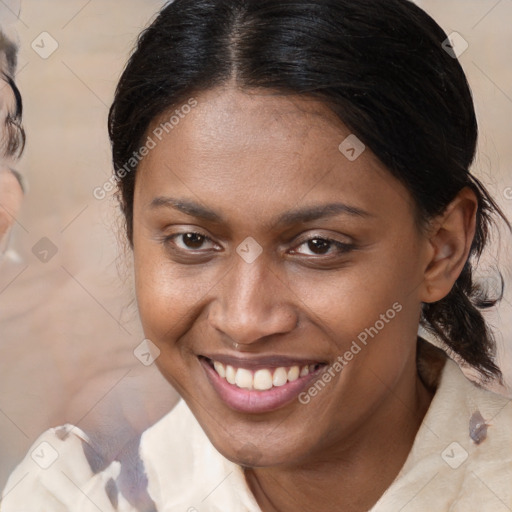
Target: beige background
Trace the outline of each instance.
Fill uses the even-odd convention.
[[[92,190],[106,181],[111,174],[106,118],[116,81],[139,31],[163,4],[156,0],[25,0],[17,27],[21,46],[17,82],[23,94],[28,145],[19,167],[31,186],[13,234],[12,247],[18,253],[0,265],[0,489],[9,472],[40,433],[48,427],[67,422],[107,435],[120,424],[128,426],[116,442],[120,443],[144,429],[171,408],[177,397],[153,366],[146,367],[137,360],[132,351],[144,340],[134,307],[129,267],[124,263],[116,229],[116,204],[111,198],[100,202],[93,197]],[[422,5],[450,33],[457,30],[470,45],[460,58],[473,89],[481,127],[480,151],[474,170],[512,218],[512,200],[507,200],[505,192],[512,184],[512,123],[511,0],[423,0]],[[497,330],[500,361],[506,369],[507,382],[512,386],[512,308],[510,291],[498,311],[488,316]],[[58,44],[58,49],[45,60],[30,47],[34,39],[41,46],[41,32],[48,32]],[[512,283],[512,256],[503,234],[499,247],[501,254],[499,262],[510,287]],[[41,261],[32,251],[35,245],[40,251],[58,251],[48,262]],[[45,49],[51,41],[45,38]]]

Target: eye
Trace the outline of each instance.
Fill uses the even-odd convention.
[[[163,241],[166,247],[175,252],[187,253],[191,254],[196,253],[206,253],[210,250],[216,250],[216,245],[211,238],[201,232],[186,232],[176,233],[166,237]],[[292,250],[292,254],[302,254],[308,256],[338,256],[346,253],[353,249],[353,245],[341,242],[337,240],[319,236],[314,236],[303,240],[295,247],[299,248],[303,246],[311,252],[308,254],[296,249]]]
[[[353,245],[344,243],[339,241],[328,238],[317,236],[313,236],[301,242],[297,247],[307,246],[305,247],[312,252],[308,255],[316,256],[331,255],[335,256],[346,253],[353,249]],[[295,249],[291,253],[302,253]]]
[[[209,241],[214,245],[212,240],[207,236],[201,233],[197,232],[184,232],[178,233],[166,237],[164,241],[165,245],[173,244],[178,250],[185,252],[204,252],[198,250],[204,247],[205,242]]]

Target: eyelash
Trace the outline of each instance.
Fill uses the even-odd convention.
[[[200,254],[201,250],[183,249],[178,247],[173,243],[174,239],[188,235],[194,235],[203,238],[204,242],[208,241],[213,242],[211,238],[202,233],[193,231],[188,231],[186,232],[176,233],[172,235],[168,236],[163,239],[163,243],[167,248],[171,242],[174,246],[171,250],[183,253],[187,253],[191,254],[196,253]],[[311,237],[301,240],[297,247],[299,247],[313,240],[318,240],[334,246],[337,248],[337,255],[345,254],[354,249],[354,245],[345,243],[326,237],[313,235]],[[320,254],[315,256],[309,255],[314,258],[320,258],[322,257],[327,258],[332,255],[329,254],[325,255]]]

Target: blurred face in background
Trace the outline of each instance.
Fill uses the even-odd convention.
[[[14,82],[14,74],[16,66],[17,46],[0,27],[0,255],[4,254],[7,247],[11,227],[15,222],[23,197],[23,190],[19,174],[12,167],[23,149],[24,136],[21,124],[21,98]]]

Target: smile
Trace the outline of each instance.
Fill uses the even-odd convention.
[[[200,357],[199,359],[206,373],[208,380],[221,399],[231,408],[240,412],[253,413],[269,412],[283,407],[293,401],[308,385],[327,364],[321,363],[302,363],[279,366],[266,366],[260,365],[256,368],[247,368],[242,365],[230,364],[205,357]]]
[[[218,375],[232,385],[236,385],[240,388],[251,390],[265,391],[275,387],[279,387],[283,386],[289,382],[297,381],[300,377],[304,377],[316,370],[318,365],[306,365],[301,367],[297,366],[272,368],[266,368],[255,371],[243,368],[236,368],[230,365],[226,365],[217,361],[213,361],[213,366]]]

